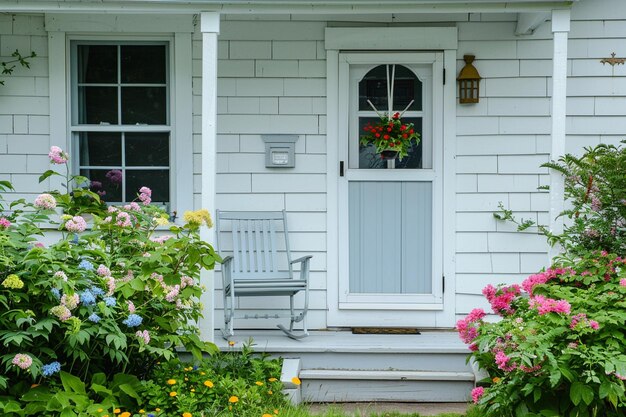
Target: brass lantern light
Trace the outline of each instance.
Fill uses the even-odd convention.
[[[476,68],[472,64],[475,58],[475,55],[464,55],[464,60],[466,64],[461,70],[457,79],[459,86],[459,93],[460,103],[464,104],[467,103],[479,103],[479,84],[481,77]]]

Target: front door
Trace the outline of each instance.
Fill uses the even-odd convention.
[[[416,52],[412,53],[343,53],[339,55],[339,141],[338,152],[340,169],[338,185],[339,261],[338,306],[335,322],[347,326],[407,326],[436,327],[436,314],[443,309],[442,255],[443,125],[443,52]],[[421,139],[403,159],[383,159],[372,145],[364,146],[358,142],[366,125],[378,123],[381,114],[401,112],[401,121],[413,124]]]

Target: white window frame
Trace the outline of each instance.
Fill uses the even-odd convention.
[[[327,242],[327,302],[328,310],[327,323],[328,327],[393,325],[398,326],[406,325],[427,328],[449,328],[454,326],[455,318],[455,180],[456,98],[456,85],[457,27],[426,27],[382,28],[350,27],[346,28],[326,28],[325,35],[327,66]],[[344,134],[348,108],[346,102],[340,99],[341,86],[349,81],[341,78],[340,52],[386,52],[390,50],[399,51],[442,52],[444,57],[445,81],[443,95],[443,115],[445,119],[442,135],[443,168],[440,174],[443,181],[443,197],[441,213],[443,219],[443,235],[442,263],[445,286],[441,304],[432,306],[432,310],[410,311],[391,306],[388,315],[383,311],[373,313],[367,309],[340,309],[339,282],[340,271],[339,252],[339,237],[342,226],[339,222],[339,137]],[[391,314],[395,308],[398,314]],[[421,170],[405,170],[415,172]]]
[[[90,125],[78,125],[72,129],[72,115],[71,54],[70,41],[98,41],[129,42],[154,41],[168,43],[169,87],[168,107],[169,126],[163,128],[171,131],[170,138],[170,211],[177,212],[179,219],[184,211],[193,210],[193,170],[192,89],[192,35],[194,28],[192,16],[174,16],[166,22],[147,16],[136,16],[123,27],[117,28],[110,26],[110,16],[88,15],[46,15],[46,27],[48,31],[50,103],[50,124],[51,144],[73,152],[71,134],[83,128],[92,129]],[[147,130],[154,131],[157,126],[146,126]],[[76,166],[72,162],[79,163],[76,157],[71,160],[72,168]],[[108,126],[125,130],[126,126]],[[60,188],[60,183],[53,183],[53,187]]]
[[[168,133],[168,139],[170,158],[168,167],[145,167],[147,169],[167,169],[169,173],[169,197],[164,208],[169,211],[176,189],[176,179],[172,172],[173,129],[172,116],[172,74],[173,64],[171,51],[172,47],[172,38],[156,39],[123,39],[96,37],[87,37],[68,36],[69,48],[70,78],[69,87],[71,91],[70,98],[70,153],[75,156],[71,168],[74,175],[78,175],[84,166],[79,163],[80,142],[79,137],[80,132],[118,132],[123,134],[128,133]],[[121,124],[121,95],[118,93],[118,124],[105,125],[87,124],[78,123],[78,97],[77,62],[78,58],[77,51],[79,45],[100,45],[120,46],[127,45],[164,45],[166,49],[166,80],[165,84],[166,92],[166,123],[161,125],[137,125]],[[124,141],[122,137],[122,159],[120,168],[124,171],[126,167],[126,161],[124,147]],[[126,181],[124,177],[122,185],[122,197],[125,198],[126,192]],[[103,169],[103,167],[93,166],[86,169]],[[116,204],[127,203],[131,201],[110,202]],[[137,170],[144,167],[132,167]],[[120,85],[116,84],[119,90]]]

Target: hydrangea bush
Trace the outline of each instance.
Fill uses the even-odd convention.
[[[142,186],[135,202],[122,206],[104,206],[97,194],[85,189],[49,192],[40,195],[31,203],[23,201],[0,205],[0,247],[0,396],[0,406],[3,398],[17,398],[29,390],[31,385],[51,382],[64,372],[87,382],[97,373],[109,380],[118,372],[143,376],[159,361],[176,357],[175,348],[183,346],[196,357],[215,350],[214,345],[200,341],[195,323],[199,319],[203,308],[199,301],[202,290],[199,281],[201,268],[212,269],[219,258],[210,245],[199,238],[199,228],[212,225],[207,210],[186,213],[184,225],[171,224],[166,213],[150,204],[151,189]],[[52,164],[66,164],[69,156],[54,146],[49,154]],[[40,242],[50,227],[56,227],[61,238],[49,246]],[[85,183],[86,178],[66,176],[64,185]],[[11,191],[11,184],[3,180],[0,184],[0,191]],[[48,170],[41,180],[57,173]],[[82,215],[90,212],[90,222]]]
[[[624,231],[626,199],[626,153],[623,148],[603,145],[587,151],[580,159],[568,154],[559,164],[549,164],[566,174],[566,192],[572,208],[562,214],[571,220],[562,236],[547,236],[563,245],[565,252],[556,258],[549,269],[530,276],[519,285],[488,286],[482,290],[494,314],[500,316],[499,321],[486,320],[487,312],[476,308],[465,318],[457,323],[459,334],[472,352],[471,356],[488,375],[471,393],[480,414],[487,417],[536,416],[564,416],[569,417],[626,416],[626,264]],[[501,218],[512,219],[510,211]]]

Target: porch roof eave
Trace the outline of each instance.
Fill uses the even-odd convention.
[[[129,13],[176,13],[180,14],[197,13],[204,11],[214,11],[224,14],[346,14],[415,13],[530,13],[571,7],[571,5],[580,0],[390,0],[382,2],[378,0],[228,0],[224,1],[212,0],[105,0],[95,1],[73,0],[10,0],[3,3],[3,12],[14,13],[24,12],[37,13],[115,13],[123,14]]]

